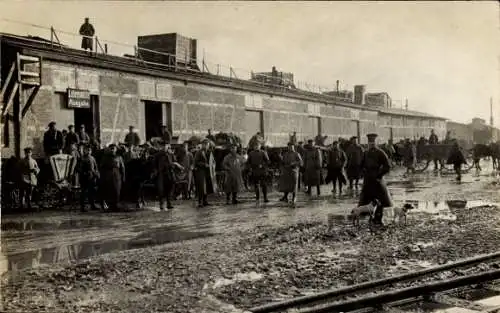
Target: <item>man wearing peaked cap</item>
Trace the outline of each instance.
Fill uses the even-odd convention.
[[[373,222],[382,226],[383,208],[392,206],[392,200],[383,178],[390,170],[390,165],[388,157],[381,149],[376,146],[375,141],[377,134],[370,133],[372,134],[367,134],[368,142],[368,150],[364,152],[362,164],[362,168],[364,173],[364,182],[359,201],[359,205],[365,205],[370,203],[375,200],[379,200],[380,204],[376,209]]]

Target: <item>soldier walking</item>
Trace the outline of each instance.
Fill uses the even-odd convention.
[[[260,189],[262,189],[262,193],[264,198],[265,203],[269,202],[267,195],[267,186],[266,182],[267,170],[270,162],[268,154],[264,151],[259,143],[255,143],[255,147],[251,147],[252,151],[248,154],[248,158],[247,162],[250,172],[250,180],[255,189],[256,199],[257,203],[260,199]]]
[[[376,208],[373,221],[375,224],[382,225],[383,212],[385,207],[392,207],[392,201],[386,185],[383,178],[390,170],[390,165],[388,157],[381,149],[377,147],[375,141],[378,134],[368,134],[368,149],[364,153],[362,164],[362,168],[364,173],[364,182],[359,201],[359,205],[366,205],[370,203],[374,200],[378,200],[380,202],[380,206]]]

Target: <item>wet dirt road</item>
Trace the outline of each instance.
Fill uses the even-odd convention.
[[[0,303],[7,311],[66,312],[199,312],[208,313],[237,312],[241,309],[274,301],[403,273],[479,254],[497,251],[500,240],[500,209],[495,204],[500,203],[499,178],[491,175],[491,169],[484,163],[482,174],[467,173],[459,185],[452,175],[435,174],[431,171],[407,177],[402,170],[394,170],[386,179],[396,205],[410,201],[416,208],[409,213],[407,225],[391,224],[391,209],[386,214],[388,229],[380,234],[371,234],[363,222],[360,228],[353,228],[344,217],[357,202],[357,194],[334,198],[326,185],[322,197],[310,199],[301,192],[296,209],[278,202],[279,194],[273,193],[269,204],[256,206],[249,193],[243,195],[244,204],[228,206],[221,201],[212,200],[213,206],[205,209],[196,209],[193,202],[176,203],[172,211],[160,212],[152,206],[141,212],[113,213],[44,212],[27,215],[2,217],[2,256],[0,262],[6,272],[1,276],[4,300]],[[336,216],[334,228],[326,227],[328,213]]]
[[[116,251],[134,249],[197,238],[251,230],[260,226],[280,226],[307,220],[326,220],[327,214],[333,213],[343,220],[357,200],[358,192],[346,192],[344,196],[336,197],[331,196],[330,186],[323,186],[321,197],[309,197],[300,192],[296,209],[278,201],[279,194],[275,192],[270,195],[271,203],[256,205],[249,192],[242,195],[243,204],[225,206],[222,199],[213,199],[211,208],[197,209],[193,201],[176,201],[174,209],[166,212],[160,212],[156,203],[150,203],[144,211],[121,213],[111,213],[47,212],[28,214],[2,216],[1,251],[3,256],[0,260],[0,269],[13,271],[53,263],[66,263]],[[420,212],[439,216],[439,218],[454,218],[450,212],[450,206],[472,207],[484,204],[500,203],[500,187],[489,166],[485,164],[482,172],[478,174],[473,171],[464,175],[461,184],[455,182],[453,175],[445,175],[428,171],[422,174],[406,175],[402,169],[395,169],[385,178],[396,205],[406,202],[412,202],[416,208],[410,215],[410,219]],[[391,218],[389,209],[385,216]]]

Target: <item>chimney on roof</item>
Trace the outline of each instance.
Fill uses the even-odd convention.
[[[357,85],[355,86],[354,87],[354,103],[360,105],[364,105],[365,103],[365,96],[366,86],[364,85]]]

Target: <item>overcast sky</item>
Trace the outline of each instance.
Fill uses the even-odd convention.
[[[500,126],[500,12],[497,2],[423,2],[413,3],[391,2],[171,2],[35,1],[0,1],[0,31],[22,35],[30,34],[51,38],[48,30],[6,21],[6,19],[50,27],[76,33],[85,16],[89,16],[99,38],[132,45],[136,44],[138,35],[176,32],[198,39],[199,58],[205,53],[207,61],[254,71],[269,71],[274,64],[280,70],[294,73],[296,81],[303,81],[333,87],[337,79],[350,90],[356,84],[366,84],[369,92],[387,91],[395,101],[408,97],[410,109],[422,111],[463,122],[477,116],[489,120],[489,99],[493,95],[495,124]],[[110,54],[132,53],[134,48],[109,43]],[[79,37],[59,33],[62,42],[79,47]]]

